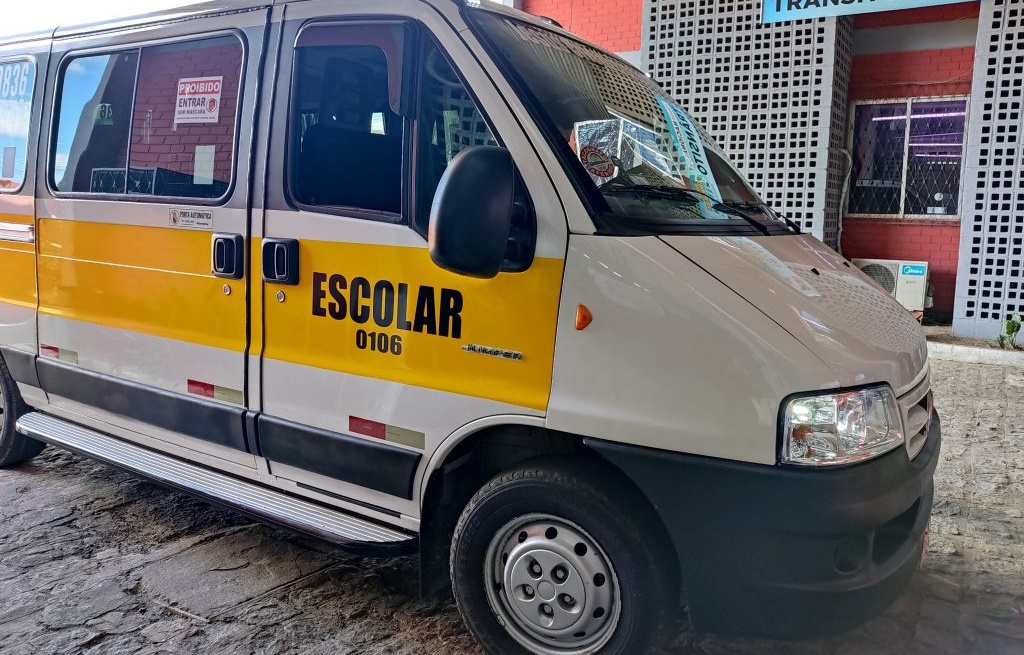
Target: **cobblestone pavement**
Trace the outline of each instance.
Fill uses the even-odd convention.
[[[269,655],[290,653],[467,655],[479,653],[452,606],[421,603],[415,598],[417,574],[413,559],[363,560],[246,520],[240,516],[72,455],[49,449],[29,466],[0,473],[0,651],[3,655],[208,653]],[[945,436],[928,556],[909,591],[882,615],[856,631],[832,639],[790,643],[731,638],[684,632],[673,643],[670,653],[872,654],[937,653],[992,655],[1024,654],[1024,369],[935,360],[933,378]]]

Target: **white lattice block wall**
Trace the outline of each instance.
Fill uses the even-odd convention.
[[[837,245],[843,171],[847,97],[852,51],[852,28],[848,19],[823,19],[762,25],[760,0],[644,0],[642,66],[701,122],[770,205],[781,211],[832,246]]]
[[[1024,81],[1024,0],[989,0],[982,1],[968,120],[968,141],[964,159],[960,246],[953,329],[957,335],[992,339],[1001,333],[1003,320],[1007,314],[1024,313],[1024,252],[1024,187],[1021,180],[1024,167],[1022,92]]]

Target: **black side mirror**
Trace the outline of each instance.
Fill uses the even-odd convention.
[[[495,146],[473,146],[465,149],[455,156],[443,174],[433,200],[429,222],[428,241],[431,258],[438,266],[463,275],[482,278],[491,278],[497,275],[505,261],[515,209],[516,173],[512,157],[506,149]]]

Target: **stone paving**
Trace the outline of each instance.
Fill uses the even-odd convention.
[[[417,572],[414,559],[367,560],[349,556],[320,543],[298,538],[73,455],[48,449],[28,467],[0,472],[0,648],[2,655],[90,654],[149,655],[178,653],[375,655],[380,654],[470,655],[479,653],[452,606],[416,600]],[[669,653],[737,654],[741,653],[867,655],[916,653],[925,654],[1021,655],[1024,645],[1024,368],[933,360],[933,381],[944,426],[944,448],[937,476],[936,500],[928,558],[908,592],[883,614],[857,630],[828,640],[781,642],[733,638],[681,631]]]

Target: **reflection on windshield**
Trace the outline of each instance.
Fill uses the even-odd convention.
[[[621,225],[639,221],[645,226],[711,220],[742,222],[773,222],[777,219],[740,175],[709,136],[691,117],[653,82],[623,60],[554,31],[484,11],[473,13],[486,38],[499,50],[511,72],[535,97],[537,108],[564,139],[579,162],[578,175],[604,200],[603,212],[616,218]],[[692,191],[694,195],[672,192],[681,189]],[[638,193],[623,192],[632,186]]]

